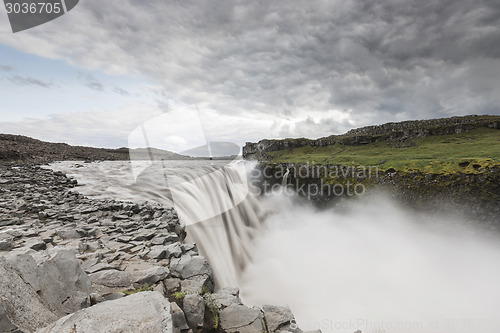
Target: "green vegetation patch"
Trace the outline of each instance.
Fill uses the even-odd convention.
[[[453,173],[457,172],[474,173],[479,173],[500,164],[500,130],[487,128],[479,128],[468,132],[459,134],[429,136],[413,140],[400,147],[395,147],[396,142],[384,141],[354,146],[336,144],[332,146],[316,147],[309,146],[292,149],[265,153],[268,158],[267,162],[274,163],[302,163],[317,164],[378,166],[379,170],[384,171],[392,168],[399,171],[422,171],[432,173]]]

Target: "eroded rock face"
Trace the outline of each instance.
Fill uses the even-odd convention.
[[[64,317],[52,324],[37,331],[37,333],[108,333],[130,332],[153,333],[169,333],[173,332],[170,302],[158,292],[141,292],[126,297],[111,301],[100,303],[90,308],[82,310]]]

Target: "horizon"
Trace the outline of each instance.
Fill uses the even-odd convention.
[[[332,134],[322,137],[317,138],[303,137],[290,137],[274,138],[270,140],[274,140],[303,139],[311,139],[313,140],[318,139],[325,138],[329,136],[336,135],[340,136],[348,134],[350,131],[357,130],[373,126],[380,126],[390,124],[395,124],[405,122],[416,122],[430,120],[450,119],[454,118],[477,117],[491,117],[500,116],[500,115],[482,114],[468,114],[470,115],[456,116],[452,116],[444,118],[413,119],[406,120],[395,122],[388,122],[381,124],[372,125],[368,125],[360,127],[350,128],[346,132],[339,134]],[[73,146],[79,146],[87,148],[108,149],[114,150],[127,149],[156,149],[173,153],[189,157],[194,157],[190,155],[183,155],[182,152],[176,152],[161,148],[161,146],[147,146],[133,147],[123,146],[119,147],[87,146],[70,144],[69,142],[55,141],[51,141],[25,135],[13,133],[0,133],[0,135],[6,135],[21,136],[41,141],[48,143],[57,144],[67,144]],[[258,142],[263,140],[267,140],[270,138],[262,138],[255,141]],[[245,143],[253,143],[249,141],[245,141]],[[231,154],[226,156],[232,156]]]

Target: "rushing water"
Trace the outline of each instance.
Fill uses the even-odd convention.
[[[187,161],[169,161],[145,172],[135,180],[128,162],[107,162],[84,164],[77,168],[72,161],[51,166],[78,179],[82,186],[77,189],[86,195],[136,201],[147,200],[175,206],[188,229],[188,234],[215,269],[218,286],[239,285],[246,304],[286,304],[291,307],[300,326],[306,330],[320,329],[324,332],[375,332],[498,333],[500,326],[500,243],[497,238],[463,226],[464,222],[442,216],[412,214],[385,198],[374,196],[350,203],[348,209],[319,211],[295,198],[282,195],[257,197],[248,185],[242,164],[228,166],[227,162]]]

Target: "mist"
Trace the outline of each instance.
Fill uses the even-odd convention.
[[[265,229],[254,245],[253,262],[243,271],[241,285],[243,301],[251,305],[281,304],[290,306],[302,330],[320,329],[324,332],[414,332],[500,332],[500,302],[500,245],[497,238],[474,230],[464,221],[436,215],[415,215],[379,194],[349,204],[349,209],[340,212],[335,210],[318,211],[309,205],[298,202],[296,198],[281,196],[268,197],[262,203],[275,212],[265,221]]]

